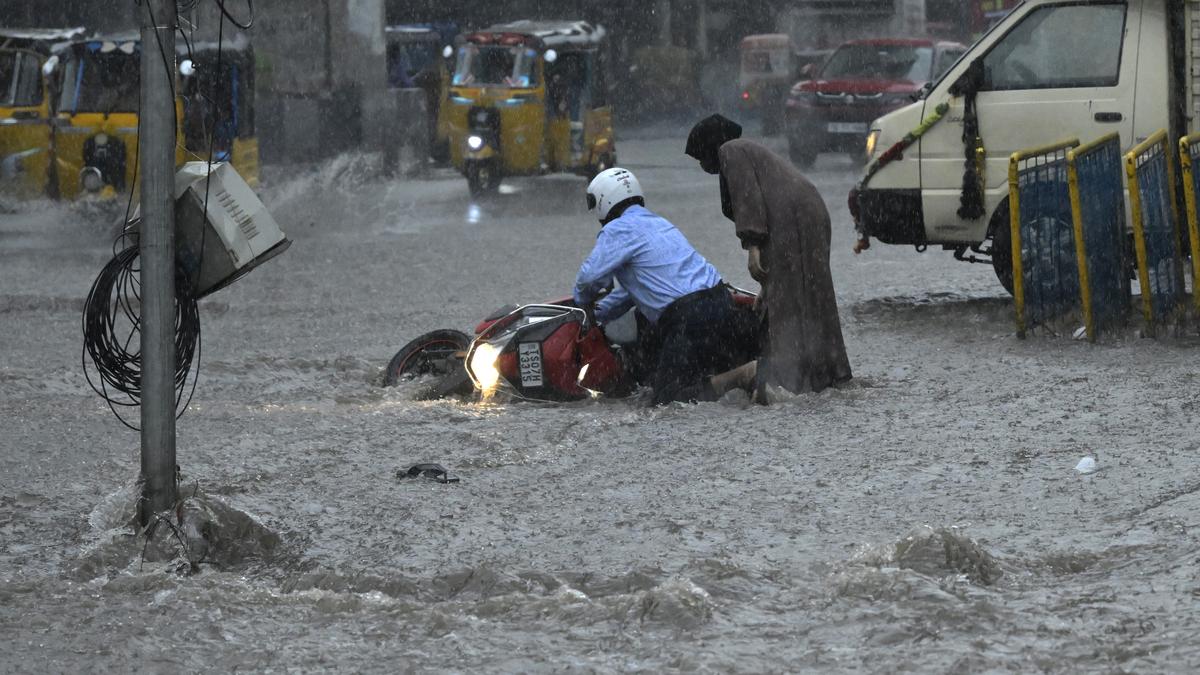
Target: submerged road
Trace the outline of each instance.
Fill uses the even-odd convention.
[[[413,401],[411,387],[378,387],[382,366],[409,338],[439,327],[467,330],[497,306],[565,295],[598,227],[584,207],[584,179],[566,176],[509,181],[497,197],[472,203],[464,180],[445,170],[426,180],[388,183],[371,177],[361,157],[343,157],[308,172],[270,175],[263,197],[295,244],[287,253],[202,303],[203,353],[197,394],[178,428],[184,487],[220,505],[221,545],[192,577],[141,559],[130,530],[139,443],[89,388],[80,369],[80,309],[92,279],[111,255],[108,229],[57,205],[32,205],[0,219],[0,671],[680,671],[970,672],[982,670],[1184,672],[1200,668],[1200,489],[1198,339],[1187,336],[1142,341],[1132,329],[1095,346],[1067,339],[1015,339],[1010,303],[987,267],[955,263],[948,254],[878,246],[855,258],[845,200],[858,170],[842,158],[825,156],[811,174],[834,214],[833,270],[855,379],[851,385],[764,409],[739,401],[648,409],[626,400],[550,405]],[[732,226],[720,214],[717,183],[682,155],[684,130],[662,126],[621,137],[621,162],[639,175],[651,207],[674,221],[729,281],[752,287]],[[396,479],[395,471],[425,461],[441,462],[463,480],[457,486]],[[1099,472],[1081,476],[1073,469],[1083,455],[1096,456]]]

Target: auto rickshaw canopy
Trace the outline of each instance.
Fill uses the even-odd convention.
[[[523,46],[561,51],[573,49],[594,49],[603,44],[607,34],[602,26],[593,26],[585,21],[542,21],[522,20],[498,25],[459,36],[459,44],[468,43],[480,45]]]
[[[75,40],[87,32],[82,26],[73,28],[51,29],[26,29],[0,28],[0,49],[26,49],[40,52],[47,55],[51,52],[54,45]]]

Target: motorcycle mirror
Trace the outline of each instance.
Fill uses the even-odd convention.
[[[557,59],[558,53],[553,49],[547,49],[544,54],[545,61],[548,63],[554,63]]]
[[[452,45],[446,45],[442,51],[442,54],[444,58],[448,59],[452,57],[454,52]]]
[[[195,74],[195,66],[192,60],[188,59],[184,59],[179,65],[179,72],[184,77],[190,77]]]
[[[56,55],[51,55],[45,62],[42,67],[42,72],[43,76],[48,77],[54,73],[59,63],[59,57]]]

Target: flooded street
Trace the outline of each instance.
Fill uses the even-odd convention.
[[[1143,341],[1132,328],[1095,346],[1065,338],[1015,338],[1010,301],[988,266],[957,263],[947,253],[879,245],[856,257],[846,198],[859,166],[827,154],[810,173],[834,216],[833,271],[855,380],[844,387],[763,409],[732,396],[719,403],[649,408],[629,400],[559,405],[414,401],[414,385],[382,389],[381,369],[405,342],[437,327],[465,330],[498,306],[565,296],[598,228],[585,206],[583,178],[563,176],[513,180],[494,198],[471,202],[464,179],[444,169],[423,181],[387,182],[371,177],[361,158],[344,157],[302,173],[269,172],[262,196],[294,244],[286,254],[201,303],[203,348],[197,392],[178,429],[183,494],[203,494],[220,510],[222,543],[191,577],[164,563],[145,562],[129,527],[138,470],[138,435],[122,426],[83,378],[80,314],[90,283],[112,254],[110,228],[61,205],[34,205],[0,217],[0,629],[0,671],[455,671],[1188,672],[1200,668],[1200,385],[1195,334]],[[717,182],[683,155],[685,128],[664,125],[623,134],[619,159],[639,176],[650,208],[672,220],[731,283],[753,288],[732,224],[721,216]],[[461,483],[398,479],[395,473],[419,462],[441,462]],[[1087,454],[1100,470],[1082,475],[1074,467]]]

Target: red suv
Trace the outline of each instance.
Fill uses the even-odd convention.
[[[958,43],[911,39],[871,39],[847,42],[834,51],[810,80],[800,82],[792,88],[786,104],[787,129],[790,155],[795,163],[803,167],[811,166],[820,152],[829,151],[849,152],[855,158],[866,158],[866,141],[871,123],[879,117],[913,102],[928,83],[935,81],[965,52],[966,47]]]

